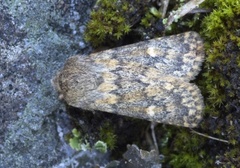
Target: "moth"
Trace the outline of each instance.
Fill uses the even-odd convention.
[[[187,127],[196,127],[202,119],[202,113],[204,106],[203,98],[198,87],[189,81],[194,79],[201,69],[201,65],[204,59],[204,51],[203,42],[199,35],[195,32],[187,32],[181,34],[158,38],[90,54],[91,55],[78,55],[71,57],[67,60],[63,69],[59,71],[53,81],[54,86],[59,93],[59,97],[65,100],[66,103],[72,106],[87,110],[97,110],[125,116],[133,117],[161,123]]]

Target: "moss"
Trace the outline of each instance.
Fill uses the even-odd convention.
[[[91,19],[89,23],[87,24],[87,28],[85,34],[85,40],[92,43],[93,46],[98,46],[106,41],[106,39],[111,40],[117,40],[121,38],[121,37],[129,32],[131,27],[127,20],[125,18],[123,14],[125,11],[129,10],[129,6],[128,2],[123,0],[122,3],[118,3],[118,1],[116,0],[98,0],[97,4],[98,8],[91,12]]]
[[[106,123],[101,127],[100,128],[99,132],[100,131],[99,135],[101,140],[105,142],[108,146],[110,150],[113,150],[115,147],[117,140],[117,136],[115,135],[113,127],[110,127],[110,123]]]
[[[147,13],[146,13],[144,17],[142,17],[141,22],[140,24],[146,28],[148,28],[156,24],[156,23],[161,17],[161,12],[154,7],[151,7]]]
[[[237,149],[240,141],[240,124],[238,120],[240,111],[240,84],[239,80],[240,72],[239,67],[240,49],[240,34],[238,31],[240,28],[240,0],[220,0],[216,1],[211,0],[204,2],[203,7],[213,8],[213,12],[202,21],[202,31],[201,33],[205,41],[206,55],[206,59],[203,71],[202,79],[199,82],[201,88],[205,98],[205,102],[206,106],[205,111],[206,119],[202,124],[202,128],[209,133],[221,138],[226,139],[230,142],[231,146],[225,146],[220,149],[216,146],[214,147],[216,151],[221,152],[220,158],[230,160],[228,153]],[[235,162],[228,162],[229,167],[238,167]],[[228,167],[222,162],[218,164],[224,167]],[[240,162],[240,154],[237,154],[238,162]]]
[[[205,41],[206,54],[207,56],[204,68],[203,79],[200,83],[202,87],[203,92],[206,98],[206,113],[212,116],[217,117],[226,116],[229,114],[236,115],[240,105],[238,101],[240,98],[239,89],[239,69],[238,60],[240,56],[240,35],[237,31],[240,27],[240,0],[220,0],[213,3],[209,3],[216,7],[211,14],[204,19],[202,26],[203,26],[202,33],[203,37],[205,37]],[[231,117],[227,118],[226,122],[229,122]]]
[[[141,25],[145,27],[146,28],[150,27],[152,24],[152,20],[155,20],[154,16],[149,12],[151,11],[148,12],[144,15],[146,16],[142,18],[141,21]]]
[[[176,155],[172,155],[172,159],[173,158],[170,162],[170,166],[171,165],[175,168],[201,168],[204,166],[199,161],[197,156],[190,155],[189,153],[183,153]]]
[[[97,141],[94,145],[94,147],[93,148],[103,153],[106,153],[107,151],[107,144],[106,143],[101,141]]]
[[[223,155],[222,156],[220,155],[216,156],[216,161],[219,166],[219,167],[228,168],[236,168],[240,167],[240,161],[239,163],[240,159],[239,150],[240,146],[237,147],[228,151]]]
[[[87,139],[82,137],[80,131],[75,128],[72,130],[72,134],[70,138],[69,139],[69,144],[71,147],[73,149],[77,151],[84,151],[94,149],[100,152],[105,153],[106,153],[108,148],[107,143],[104,142],[99,140],[93,144],[93,145],[91,148],[89,141],[88,143]]]
[[[201,34],[205,41],[206,57],[202,73],[196,81],[201,89],[204,96],[206,106],[204,112],[205,117],[200,126],[199,131],[217,138],[228,140],[229,144],[206,138],[191,133],[189,129],[169,127],[165,132],[169,135],[169,142],[167,146],[161,149],[161,151],[166,157],[165,163],[177,167],[239,167],[240,159],[239,147],[240,139],[240,124],[239,120],[240,108],[240,84],[239,80],[240,72],[239,64],[240,56],[240,0],[206,0],[202,6],[203,8],[214,9],[211,13],[202,20],[201,29]],[[190,22],[190,27],[196,27],[199,23],[192,20]]]
[[[84,151],[92,149],[90,148],[90,144],[86,141],[84,142],[81,136],[81,134],[75,127],[72,131],[72,136],[69,140],[69,144],[71,147],[72,148],[76,150],[77,151],[83,150]]]
[[[169,142],[167,146],[161,147],[161,151],[159,152],[163,153],[166,158],[164,163],[172,165],[175,168],[184,168],[199,167],[199,168],[207,166],[209,162],[213,162],[212,161],[208,156],[208,155],[204,149],[205,144],[207,139],[196,134],[190,133],[189,129],[183,128],[174,128],[173,126],[169,126],[168,125],[167,130],[162,129],[162,131],[166,131],[169,136]]]

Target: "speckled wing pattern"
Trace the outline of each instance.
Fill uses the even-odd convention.
[[[186,32],[186,33],[165,37],[158,38],[108,50],[91,54],[87,56],[78,55],[69,58],[64,67],[54,78],[53,82],[60,95],[69,105],[88,110],[96,110],[143,119],[156,122],[187,127],[196,127],[201,120],[204,105],[202,96],[197,86],[191,82],[199,72],[204,58],[204,53],[203,42],[200,37],[196,32]]]

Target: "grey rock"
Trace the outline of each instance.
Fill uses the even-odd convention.
[[[0,2],[0,99],[1,103],[0,110],[0,168],[14,168],[51,167],[56,164],[64,157],[73,153],[63,143],[62,133],[71,127],[66,116],[64,120],[59,120],[60,113],[65,110],[64,106],[58,100],[57,95],[52,86],[50,80],[60,68],[68,57],[77,53],[84,53],[89,52],[89,47],[83,40],[83,32],[80,27],[85,25],[89,17],[89,12],[94,4],[94,0],[83,0],[66,2],[61,0],[38,1],[32,0],[6,0]]]
[[[150,152],[143,150],[139,149],[136,145],[128,145],[128,149],[123,156],[125,160],[126,158],[125,167],[128,168],[132,168],[136,167],[141,168],[160,168],[162,167],[160,163],[161,159],[161,158],[157,151],[153,150],[150,151]]]
[[[163,160],[163,155],[159,155],[157,151],[155,150],[151,150],[150,152],[145,150],[139,149],[138,146],[134,145],[128,145],[127,148],[128,148],[127,150],[123,155],[123,159],[119,161],[115,161],[117,160],[112,161],[107,164],[106,168],[161,168],[162,166],[160,162],[164,161]]]
[[[88,150],[86,151],[80,151],[80,152],[75,154],[71,157],[70,158],[66,158],[59,164],[54,165],[53,168],[89,168],[104,167],[108,161],[108,153],[105,154],[97,151],[95,150]]]

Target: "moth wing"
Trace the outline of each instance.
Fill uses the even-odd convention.
[[[204,57],[204,51],[203,42],[199,35],[195,32],[187,32],[182,34],[165,37],[158,38],[129,45],[108,50],[101,52],[90,54],[90,58],[94,61],[100,63],[112,61],[108,68],[113,68],[119,66],[123,66],[131,64],[139,64],[143,66],[147,66],[157,68],[159,72],[164,75],[169,75],[180,78],[184,78],[185,81],[189,81],[195,78],[195,76],[199,73],[201,65],[203,61]]]
[[[96,99],[90,103],[88,100],[86,109],[90,109],[103,111],[126,116],[138,118],[161,123],[177,125],[187,127],[193,127],[197,126],[200,121],[202,117],[203,103],[203,99],[201,95],[200,91],[196,85],[171,77],[167,77],[160,79],[149,81],[148,79],[148,83],[132,81],[123,81],[117,85],[120,87],[111,91],[102,90],[102,88],[98,88],[97,90],[94,90],[88,95],[92,98]],[[81,98],[79,97],[79,101],[82,101]],[[98,97],[94,97],[94,95],[98,95]],[[107,82],[105,85],[107,86]]]

